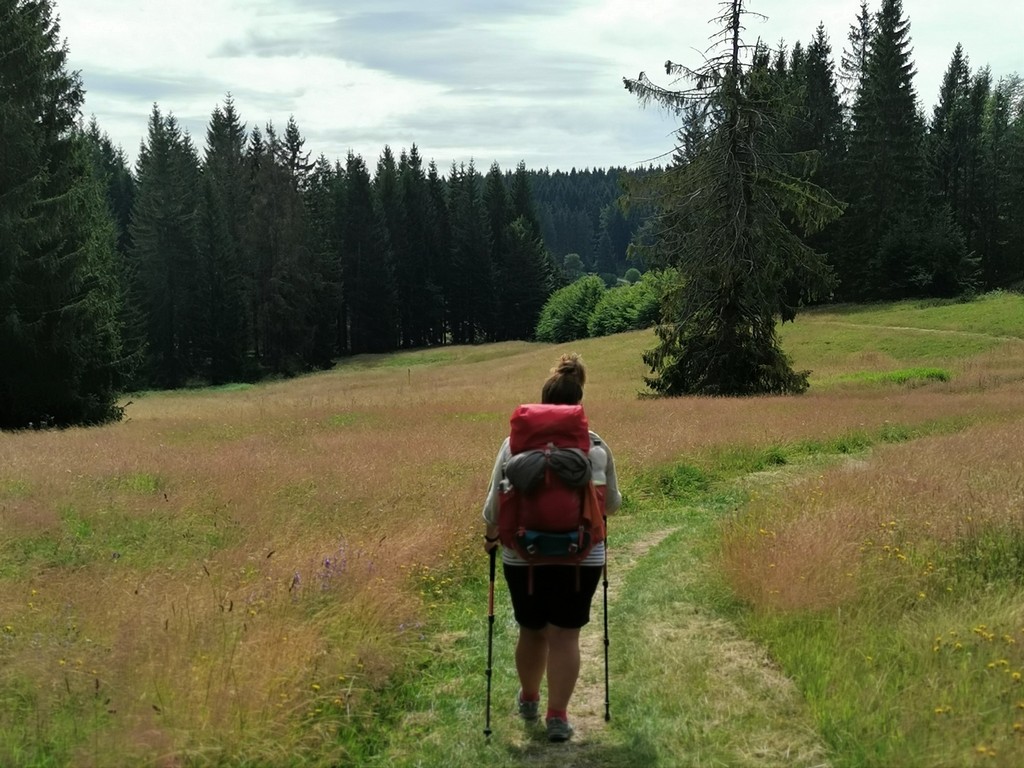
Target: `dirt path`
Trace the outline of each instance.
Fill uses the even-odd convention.
[[[712,684],[719,693],[713,702],[703,701],[693,716],[709,727],[738,731],[725,740],[736,742],[737,766],[826,768],[825,750],[814,730],[802,724],[800,696],[793,683],[776,668],[762,648],[743,638],[729,622],[703,614],[696,605],[680,601],[661,626],[648,626],[631,641],[642,642],[648,637],[665,649],[666,658],[689,658],[713,679]],[[597,768],[633,764],[623,760],[622,734],[605,723],[604,639],[601,589],[599,585],[591,621],[581,635],[582,673],[571,703],[571,717],[577,732],[571,742],[553,749],[543,737],[543,727],[517,731],[510,746],[521,755],[522,764],[544,768]],[[613,553],[610,559],[608,597],[610,609],[618,598],[626,575],[645,554],[659,545],[677,529],[668,527]],[[612,679],[611,719],[623,716],[617,710]],[[750,727],[751,723],[764,723],[764,727]]]
[[[581,636],[581,658],[583,662],[580,679],[572,701],[572,714],[574,726],[580,736],[580,744],[586,743],[588,734],[598,734],[605,728],[604,649],[603,614],[598,601],[603,599],[600,586],[594,604],[594,619]],[[612,555],[612,559],[609,563],[608,594],[609,607],[613,605],[620,592],[624,576],[642,556],[659,544],[676,529],[666,529],[657,532]]]
[[[907,326],[882,325],[833,320],[818,320],[823,324],[854,328],[873,328],[885,330],[917,332],[927,334],[958,336],[972,338],[981,338],[1005,342],[1024,342],[1022,338],[1015,336],[1003,336],[980,332],[967,331],[952,329],[923,328]]]

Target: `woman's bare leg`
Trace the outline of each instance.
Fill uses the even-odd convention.
[[[529,630],[521,627],[515,651],[515,660],[524,698],[528,700],[534,699],[539,696],[541,683],[548,663],[549,652],[548,647],[548,637],[545,630]]]
[[[579,629],[567,629],[549,625],[545,630],[547,642],[547,663],[548,707],[553,710],[564,711],[568,709],[568,705],[579,675],[580,669]]]

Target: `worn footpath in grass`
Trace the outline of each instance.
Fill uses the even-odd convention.
[[[866,326],[948,331],[960,336],[977,335],[1024,340],[1024,318],[1020,311],[1022,298],[1019,293],[997,291],[969,300],[946,299],[910,300],[885,304],[870,304],[821,310],[820,318],[841,319],[848,323]]]
[[[1008,366],[1002,360],[1006,357],[1020,359],[1024,337],[1024,299],[1017,294],[995,292],[970,301],[907,301],[889,304],[830,307],[812,310],[802,321],[779,328],[786,351],[795,359],[797,367],[812,369],[812,387],[850,386],[859,382],[873,384],[887,381],[894,384],[916,383],[927,379],[947,381],[952,378],[974,381],[981,374],[986,385],[994,384]],[[1010,363],[1007,378],[1014,379],[1019,375],[1019,367]],[[985,371],[977,370],[983,360]]]
[[[609,655],[610,687],[604,689],[602,591],[596,596],[593,620],[583,631],[584,668],[569,712],[578,730],[569,744],[551,745],[544,738],[542,725],[525,725],[515,714],[513,703],[517,687],[512,656],[516,632],[500,575],[497,590],[490,739],[484,737],[486,698],[486,583],[478,576],[453,598],[440,623],[449,631],[436,634],[432,662],[395,692],[393,719],[388,722],[378,764],[401,766],[591,766],[608,768],[644,765],[810,766],[823,764],[823,752],[794,686],[777,672],[762,651],[741,637],[728,615],[736,608],[707,563],[716,518],[737,501],[734,493],[724,490],[692,466],[681,473],[689,479],[680,484],[679,473],[668,467],[634,486],[628,498],[645,500],[629,504],[610,521]],[[610,701],[611,722],[604,722],[606,692]]]
[[[635,473],[624,492],[628,503],[610,522],[610,678],[611,723],[603,722],[605,700],[601,592],[596,596],[594,622],[583,631],[584,667],[570,712],[579,730],[570,745],[549,745],[539,726],[523,726],[512,707],[517,686],[512,655],[516,632],[499,571],[497,590],[491,725],[495,734],[484,739],[486,676],[485,559],[481,553],[478,573],[472,574],[425,631],[433,638],[430,659],[390,692],[375,761],[385,765],[431,766],[518,765],[615,767],[637,765],[828,766],[828,749],[797,686],[779,668],[762,647],[748,640],[740,629],[746,610],[733,596],[716,564],[720,520],[743,505],[753,487],[790,481],[818,467],[881,444],[909,440],[912,434],[883,429],[876,432],[841,435],[823,443],[805,442],[760,449],[720,448],[692,457],[696,463],[669,464]]]

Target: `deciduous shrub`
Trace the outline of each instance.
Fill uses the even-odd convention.
[[[590,316],[606,291],[604,283],[600,278],[594,275],[587,275],[552,294],[541,311],[536,330],[536,339],[543,342],[554,343],[564,342],[587,337]]]
[[[607,292],[595,308],[587,327],[591,336],[600,336],[654,326],[658,322],[662,291],[665,284],[665,273],[652,271],[644,274],[631,285],[622,286]]]

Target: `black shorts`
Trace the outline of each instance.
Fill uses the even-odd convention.
[[[532,567],[533,590],[529,595],[530,566],[506,565],[502,567],[508,585],[516,621],[524,629],[539,630],[549,624],[566,629],[579,629],[590,621],[590,605],[604,569],[599,566],[552,565],[537,565]],[[579,579],[577,590],[577,571]]]

